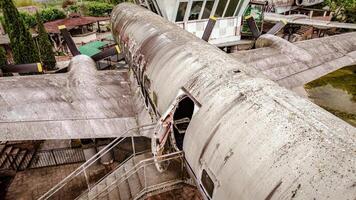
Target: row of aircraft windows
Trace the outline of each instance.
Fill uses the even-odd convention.
[[[209,18],[210,16],[221,17],[229,17],[233,16],[238,5],[239,0],[206,0],[204,5],[204,0],[194,0],[192,3],[190,10],[188,8],[189,2],[185,1],[181,1],[178,6],[178,9],[176,18],[176,22],[184,21],[184,17],[188,11],[188,20],[192,20],[205,19]],[[215,13],[212,13],[214,8],[216,6]]]

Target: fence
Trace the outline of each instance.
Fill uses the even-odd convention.
[[[65,148],[61,149],[46,150],[38,151],[37,152],[28,150],[26,151],[22,151],[16,154],[5,154],[4,164],[2,168],[3,169],[26,170],[24,169],[33,168],[31,169],[37,168],[53,166],[60,165],[77,163],[81,162],[85,162],[85,158],[84,156],[83,149],[79,148]]]
[[[36,168],[52,166],[59,165],[77,163],[81,162],[85,162],[85,158],[84,156],[83,149],[79,148],[74,148],[76,149],[59,149],[49,150],[39,151],[35,154],[33,159],[29,168]]]

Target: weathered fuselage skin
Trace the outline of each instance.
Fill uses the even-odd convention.
[[[184,138],[183,148],[187,162],[199,182],[204,168],[215,184],[212,199],[226,200],[231,199],[352,199],[356,197],[355,157],[356,129],[307,100],[265,78],[260,74],[234,59],[222,51],[147,10],[131,4],[124,3],[117,6],[112,13],[112,29],[114,37],[126,55],[127,60],[134,71],[143,90],[151,98],[151,106],[161,115],[168,112],[182,87],[202,106],[196,111],[189,125]]]

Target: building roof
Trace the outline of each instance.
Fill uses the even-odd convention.
[[[92,56],[100,52],[101,51],[100,48],[101,48],[108,44],[108,42],[98,41],[92,41],[94,42],[90,42],[84,45],[79,47],[79,49],[80,53],[88,56]]]
[[[87,46],[82,46],[78,48],[80,49],[79,50],[81,54],[86,55],[91,57],[92,56],[100,52],[100,50],[99,49]]]
[[[44,25],[48,33],[60,33],[58,26],[63,25],[65,25],[67,28],[69,30],[78,26],[81,26],[91,24],[100,21],[104,21],[109,20],[109,17],[89,17],[80,16],[76,17],[61,19],[45,23]]]
[[[94,42],[90,42],[82,46],[86,46],[94,48],[98,48],[98,49],[103,47],[108,44],[108,42],[102,41],[92,41]]]

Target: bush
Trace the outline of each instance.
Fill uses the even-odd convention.
[[[4,16],[0,15],[0,22],[5,32],[6,34],[7,32],[7,28],[5,22]]]
[[[42,10],[40,13],[41,19],[42,19],[44,23],[50,21],[56,20],[58,19],[62,19],[66,17],[66,13],[65,15],[64,11],[60,10],[56,8],[54,8],[50,7],[52,8],[47,8]]]
[[[56,63],[55,56],[53,52],[53,48],[51,42],[43,24],[41,17],[38,12],[37,14],[36,12],[36,19],[38,26],[37,25],[38,33],[38,43],[40,55],[40,58],[46,70],[51,70],[55,69],[56,65]]]
[[[77,5],[72,5],[67,8],[67,9],[69,12],[70,13],[78,13],[80,11],[80,7]]]
[[[133,2],[129,0],[110,0],[110,3],[114,4],[115,5],[116,5],[123,2]]]
[[[88,2],[86,5],[87,15],[92,16],[98,17],[103,16],[109,16],[113,8],[113,5],[111,4],[99,2]]]
[[[25,24],[28,28],[32,28],[32,27],[36,26],[37,23],[36,22],[35,16],[30,14],[26,12],[20,12],[20,16],[21,16]]]
[[[6,52],[3,47],[0,47],[0,68],[6,65],[7,63]]]
[[[39,54],[36,46],[29,31],[24,22],[18,11],[12,1],[13,0],[1,0],[0,3],[3,13],[5,26],[11,43],[12,53],[13,51],[13,57],[16,64],[33,63],[40,61]]]

